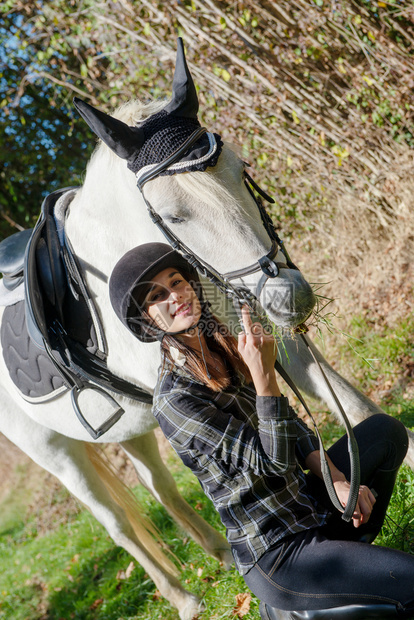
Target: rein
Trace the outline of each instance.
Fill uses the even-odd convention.
[[[241,306],[247,304],[254,313],[257,306],[260,295],[268,279],[277,277],[284,264],[276,263],[275,259],[279,250],[283,253],[288,268],[298,269],[291,260],[288,253],[260,199],[255,196],[253,189],[262,197],[272,203],[275,201],[263,191],[245,171],[244,181],[259,210],[262,221],[271,241],[271,247],[268,253],[249,266],[245,268],[221,274],[187,247],[168,226],[163,219],[154,209],[145,196],[143,189],[147,182],[156,178],[163,172],[178,162],[206,132],[211,137],[206,128],[201,127],[194,131],[190,137],[175,152],[162,162],[148,166],[137,173],[137,186],[147,207],[150,218],[163,234],[171,246],[182,255],[199,274],[211,282],[232,301],[239,315]],[[301,394],[294,383],[277,360],[275,368],[294,392],[311,418],[319,441],[322,475],[330,498],[335,507],[342,513],[342,520],[351,521],[358,500],[360,481],[360,469],[357,443],[351,426],[343,408],[319,362],[304,335],[300,334],[315,362],[342,416],[348,437],[348,446],[351,472],[350,491],[347,504],[344,509],[335,491],[321,436],[313,417]],[[230,281],[262,270],[262,274],[254,295],[248,288],[233,285]],[[207,159],[211,154],[210,152],[201,159]]]

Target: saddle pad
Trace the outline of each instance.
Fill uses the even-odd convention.
[[[7,289],[4,285],[3,279],[0,279],[0,307],[5,307],[10,305],[15,304],[20,301],[24,300],[24,286],[23,282],[16,288],[12,290]]]
[[[68,389],[62,378],[45,352],[38,348],[30,338],[26,327],[25,310],[25,305],[23,301],[5,308],[1,328],[1,343],[4,359],[11,378],[25,400],[32,402],[42,402],[58,396],[62,392]]]

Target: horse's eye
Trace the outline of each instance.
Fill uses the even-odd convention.
[[[165,215],[163,219],[172,224],[180,224],[184,222],[185,222],[185,218],[183,217],[171,215]]]
[[[190,219],[191,214],[187,208],[182,205],[167,205],[157,210],[160,216],[166,223],[173,224],[180,224],[184,223]]]

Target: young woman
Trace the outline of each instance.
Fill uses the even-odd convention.
[[[211,313],[205,301],[197,274],[183,258],[166,244],[150,243],[131,250],[117,263],[110,280],[110,296],[115,312],[127,328],[143,341],[161,343],[162,361],[154,397],[153,413],[165,435],[185,465],[192,470],[220,514],[237,568],[250,588],[261,600],[260,611],[263,619],[312,618],[312,610],[330,609],[328,618],[414,618],[414,556],[399,551],[370,545],[380,531],[398,471],[406,453],[408,442],[404,426],[390,416],[380,414],[370,417],[353,429],[359,445],[362,483],[357,506],[351,522],[345,523],[331,504],[321,479],[319,445],[313,432],[301,421],[280,392],[274,368],[277,351],[275,340],[257,322],[253,322],[246,306],[242,311],[244,331],[235,339]],[[347,441],[345,436],[328,450],[329,463],[336,492],[345,507],[349,495]]]

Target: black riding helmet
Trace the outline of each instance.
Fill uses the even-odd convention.
[[[109,282],[109,291],[111,303],[118,317],[126,327],[136,335],[138,339],[144,342],[154,342],[163,338],[165,332],[155,326],[150,324],[142,316],[142,305],[151,280],[161,271],[169,267],[175,267],[181,274],[193,287],[200,301],[203,302],[201,286],[197,272],[181,255],[167,244],[154,242],[140,245],[127,252],[118,262],[112,272]]]

